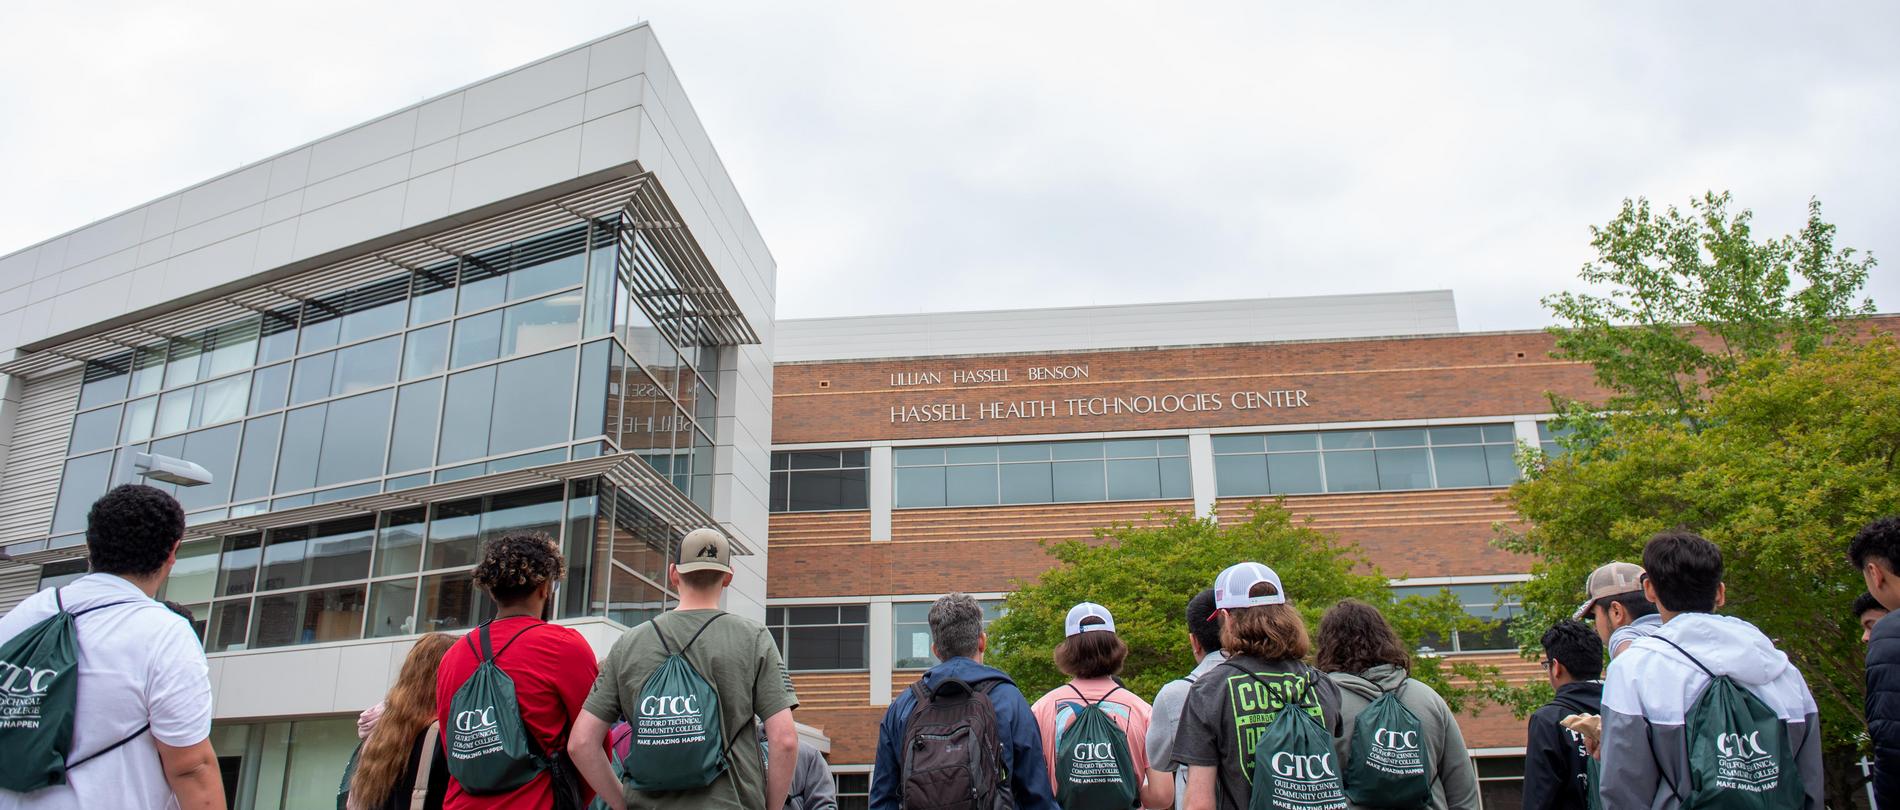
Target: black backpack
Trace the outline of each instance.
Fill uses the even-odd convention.
[[[996,712],[990,696],[997,685],[1008,679],[990,679],[974,685],[959,679],[946,679],[933,690],[920,680],[910,688],[915,700],[902,743],[900,808],[908,810],[1005,810],[1014,806],[998,732]]]
[[[22,793],[67,783],[66,772],[115,749],[148,732],[149,722],[129,736],[69,763],[76,706],[78,665],[77,617],[101,609],[148,600],[123,600],[72,612],[65,610],[62,593],[55,588],[56,612],[0,645],[0,718],[0,752],[0,789]]]

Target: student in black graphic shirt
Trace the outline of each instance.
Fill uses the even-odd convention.
[[[1604,649],[1602,640],[1591,628],[1576,620],[1566,619],[1553,626],[1542,636],[1543,662],[1549,681],[1556,691],[1554,700],[1537,710],[1528,722],[1523,801],[1524,810],[1584,810],[1590,786],[1586,770],[1589,757],[1582,737],[1559,724],[1563,718],[1578,714],[1600,714]]]

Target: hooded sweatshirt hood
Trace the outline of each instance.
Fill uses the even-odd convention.
[[[985,665],[966,657],[957,657],[940,663],[928,670],[923,677],[925,684],[933,689],[947,679],[960,679],[974,686],[982,681],[1001,680],[1013,682],[1006,674],[999,670]]]
[[[1383,693],[1398,689],[1408,677],[1407,670],[1388,664],[1382,664],[1360,673],[1330,673],[1329,677],[1344,691],[1355,695],[1368,702],[1376,699]]]
[[[1751,686],[1762,686],[1780,678],[1792,667],[1787,655],[1776,648],[1771,640],[1752,624],[1738,618],[1704,613],[1687,613],[1678,615],[1663,626],[1656,636],[1678,645],[1704,667],[1718,675],[1728,675],[1736,681]],[[1682,653],[1653,638],[1636,641],[1631,647],[1640,645],[1667,658],[1682,659]]]

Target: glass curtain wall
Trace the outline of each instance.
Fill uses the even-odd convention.
[[[665,587],[665,566],[677,551],[681,532],[652,513],[627,492],[590,478],[332,521],[189,542],[180,547],[178,565],[157,596],[188,608],[209,653],[462,630],[493,617],[495,605],[473,584],[472,571],[482,542],[510,533],[537,532],[561,542],[570,570],[554,596],[556,617],[605,616],[631,626],[671,607],[678,595]]]
[[[194,461],[212,473],[214,483],[189,488],[148,481],[178,497],[195,524],[626,450],[636,451],[702,507],[709,508],[720,349],[704,344],[682,303],[635,294],[629,263],[647,263],[667,273],[657,255],[598,223],[572,226],[121,353],[86,366],[50,535],[52,548],[79,544],[87,507],[112,484],[129,480],[129,454],[147,451]]]
[[[1421,428],[1213,435],[1217,493],[1220,497],[1504,486],[1514,483],[1520,474],[1514,459],[1515,435],[1510,423]]]

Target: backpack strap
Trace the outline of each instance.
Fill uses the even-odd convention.
[[[1300,694],[1293,703],[1283,703],[1282,708],[1290,705],[1303,710],[1306,696],[1314,696],[1316,705],[1318,701],[1314,691],[1313,682],[1306,672],[1315,670],[1308,669],[1296,672],[1302,680],[1303,688]],[[1271,693],[1275,689],[1256,674],[1230,660],[1222,662],[1219,666],[1228,666],[1253,680]]]
[[[678,654],[684,655],[687,651],[706,631],[714,623],[719,619],[726,615],[723,611],[715,614],[704,623],[700,627],[680,650]],[[656,625],[656,633],[658,629]]]
[[[69,771],[103,755],[109,753],[146,734],[151,729],[150,722],[144,724],[137,730],[130,735],[102,749],[84,757],[75,762],[68,763],[65,767]]]
[[[471,632],[465,637],[469,643],[472,651],[476,652],[479,661],[498,661],[499,656],[530,631],[541,626],[547,626],[547,622],[540,622],[525,628],[509,639],[500,651],[493,650],[490,628],[493,619],[480,625],[475,632]],[[478,638],[480,645],[478,649],[475,643]]]
[[[1712,679],[1719,677],[1701,662],[1677,644],[1658,634],[1649,637],[1663,642],[1673,648]]]

